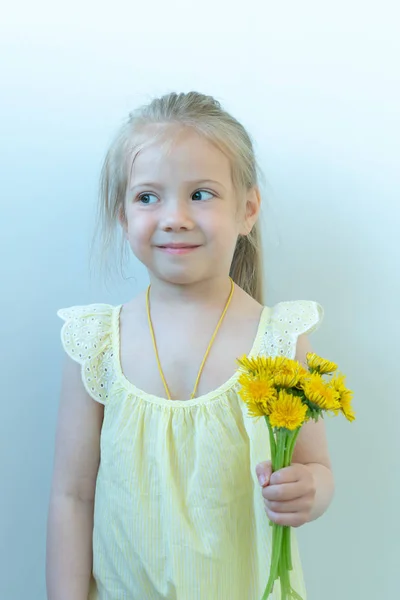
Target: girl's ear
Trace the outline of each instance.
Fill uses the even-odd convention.
[[[254,186],[252,189],[247,192],[245,212],[241,229],[239,233],[242,235],[248,235],[251,231],[257,220],[259,216],[261,204],[261,197],[260,192],[258,187]]]

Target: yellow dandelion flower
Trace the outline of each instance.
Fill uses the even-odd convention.
[[[247,404],[250,415],[259,417],[269,414],[270,408],[270,402],[277,397],[277,392],[271,379],[259,379],[251,377],[243,373],[239,378],[239,383],[241,387],[239,394],[243,401]]]
[[[335,411],[340,409],[339,396],[338,392],[328,384],[325,383],[320,374],[317,373],[313,373],[303,380],[303,390],[306,397],[309,401],[318,407],[323,410],[331,410]]]
[[[284,428],[292,431],[301,427],[306,419],[306,415],[308,407],[304,404],[299,396],[295,396],[289,393],[285,390],[280,390],[277,398],[271,402],[271,410],[269,417],[270,425],[275,428]]]
[[[303,384],[306,379],[306,378],[310,376],[310,372],[299,363],[299,380],[297,385],[295,386],[298,388],[302,388],[303,386]]]
[[[268,357],[263,356],[254,358],[244,357],[238,361],[242,368],[254,377],[261,379],[268,379],[272,378],[276,386],[288,388],[297,386],[301,378],[301,366],[297,361],[284,357]]]
[[[353,396],[353,392],[345,386],[345,375],[339,374],[331,380],[329,385],[339,394],[340,409],[346,418],[347,420],[351,422],[355,420],[355,414],[351,404]]]
[[[246,372],[252,376],[261,379],[270,379],[270,359],[264,356],[260,356],[252,358],[248,358],[247,356],[243,356],[243,357],[237,360],[238,364],[242,367],[242,370]]]
[[[307,353],[307,363],[310,369],[316,370],[319,374],[328,374],[336,371],[338,367],[336,363],[327,360],[322,358],[315,353]]]
[[[258,418],[259,417],[263,417],[269,414],[269,408],[268,404],[266,404],[258,403],[249,399],[246,402],[246,403],[248,410],[248,414],[249,416]]]
[[[275,385],[280,387],[289,388],[296,387],[300,382],[302,375],[302,368],[299,362],[283,357],[275,357],[271,363],[270,368]]]

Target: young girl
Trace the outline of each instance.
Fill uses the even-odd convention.
[[[243,127],[212,98],[197,93],[171,94],[137,110],[120,130],[104,161],[101,185],[101,210],[106,244],[112,245],[114,228],[120,228],[133,253],[148,268],[150,287],[124,305],[95,304],[64,309],[57,314],[63,319],[62,340],[66,355],[57,434],[54,474],[48,522],[47,585],[50,600],[260,600],[267,581],[271,548],[271,530],[267,517],[276,523],[297,527],[319,517],[328,508],[333,492],[333,482],[323,422],[305,424],[298,439],[292,466],[271,475],[268,432],[265,422],[248,416],[247,409],[238,394],[238,356],[283,355],[304,362],[311,348],[306,335],[317,328],[324,314],[320,305],[312,301],[284,301],[270,308],[262,302],[261,254],[258,225],[260,199],[256,163],[250,138]],[[305,598],[301,565],[294,539],[292,585]],[[281,597],[276,583],[273,598]]]

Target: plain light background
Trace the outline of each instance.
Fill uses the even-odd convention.
[[[245,3],[172,1],[151,3],[74,1],[65,4],[43,1],[17,3],[3,10],[0,37],[1,222],[0,227],[1,336],[0,491],[0,597],[5,600],[44,600],[45,535],[62,356],[57,308],[93,302],[124,303],[148,282],[144,269],[133,261],[127,279],[107,290],[101,279],[88,280],[88,262],[101,161],[117,127],[134,107],[166,92],[195,90],[214,95],[249,129],[268,183],[264,203],[267,304],[294,299],[313,299],[325,306],[325,322],[311,340],[317,352],[339,362],[355,395],[356,423],[334,418],[326,423],[338,490],[332,506],[321,519],[298,530],[310,600],[398,599],[400,477],[398,424],[400,415],[398,392],[399,288],[400,81],[399,70],[400,48],[399,13],[396,3],[338,0],[334,2],[249,0]]]

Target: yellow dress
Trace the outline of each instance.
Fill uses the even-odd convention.
[[[94,304],[61,309],[57,314],[65,320],[61,335],[65,352],[82,365],[82,377],[85,388],[94,400],[105,406],[100,446],[101,458],[96,487],[93,538],[93,575],[89,600],[260,600],[268,577],[271,548],[271,533],[255,471],[257,463],[270,459],[268,432],[264,421],[248,417],[246,405],[238,397],[238,372],[216,390],[189,401],[169,400],[146,393],[127,380],[121,370],[119,354],[119,306]],[[280,302],[271,308],[264,307],[250,356],[262,355],[295,357],[297,336],[315,330],[323,318],[323,308],[314,301]],[[306,594],[294,530],[292,585],[305,600]],[[281,599],[278,582],[271,599]]]

